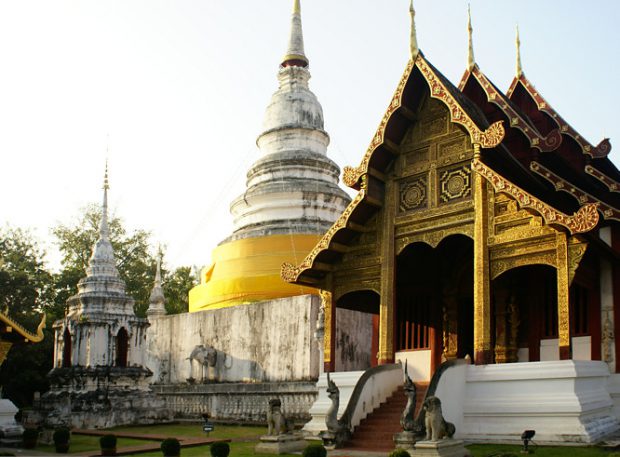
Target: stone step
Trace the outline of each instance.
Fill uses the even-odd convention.
[[[373,450],[388,451],[394,449],[393,437],[395,433],[401,432],[400,423],[400,418],[407,402],[407,398],[404,394],[404,389],[400,386],[391,396],[374,411],[365,418],[355,429],[351,441],[347,444],[347,449],[358,450]],[[416,417],[420,409],[428,387],[428,383],[416,383]]]

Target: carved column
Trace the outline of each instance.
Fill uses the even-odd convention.
[[[569,275],[568,252],[568,246],[566,234],[562,232],[558,232],[556,236],[557,285],[557,301],[559,354],[560,360],[566,360],[571,358],[570,341],[570,316],[569,293]]]
[[[380,365],[394,362],[394,337],[395,315],[395,254],[394,219],[394,210],[395,202],[393,185],[391,179],[386,185],[386,196],[383,215],[383,231],[381,237],[381,253],[382,261],[380,299],[379,345],[378,364]]]
[[[474,363],[478,365],[491,363],[491,336],[490,332],[491,320],[489,256],[488,245],[488,205],[487,182],[478,172],[473,173],[475,219],[474,224],[474,354]],[[474,159],[480,159],[480,145],[474,143]]]
[[[324,347],[323,356],[324,372],[333,372],[335,369],[335,336],[336,330],[335,326],[336,322],[335,309],[333,301],[333,296],[331,290],[331,280],[327,280],[329,290],[321,290],[320,294],[324,313],[324,322],[323,337]]]

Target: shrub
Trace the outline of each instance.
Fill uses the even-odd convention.
[[[181,448],[180,442],[175,438],[168,438],[161,442],[161,450],[164,456],[171,457],[180,456],[180,452]]]
[[[69,443],[70,437],[70,431],[69,429],[65,427],[61,427],[61,428],[56,429],[53,434],[53,440],[55,444],[65,444]]]
[[[320,444],[309,444],[303,451],[302,456],[305,457],[325,457],[327,456],[327,452],[324,446]]]
[[[22,444],[24,448],[28,449],[32,449],[36,447],[39,434],[38,429],[32,428],[26,428],[22,435]]]
[[[214,442],[210,447],[210,453],[212,457],[228,457],[228,456],[230,452],[230,447],[228,443],[226,442]]]
[[[111,449],[116,447],[117,443],[117,437],[113,434],[108,434],[101,436],[99,440],[100,446],[103,449]]]
[[[407,451],[403,449],[396,449],[390,453],[388,457],[411,457],[408,451]]]

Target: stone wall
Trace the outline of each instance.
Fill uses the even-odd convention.
[[[316,399],[317,393],[315,382],[280,382],[278,383],[240,383],[155,385],[154,389],[165,401],[168,409],[172,410],[175,418],[200,420],[203,413],[208,413],[213,419],[226,422],[255,423],[262,424],[266,423],[266,412],[268,408],[268,403],[271,398],[279,398],[282,403],[282,410],[286,418],[291,419],[300,424],[307,422],[310,418],[309,410]]]
[[[318,346],[314,336],[320,300],[317,295],[305,295],[261,302],[221,309],[159,317],[150,320],[151,326],[147,332],[147,366],[153,373],[152,382],[164,384],[204,383],[307,381],[315,381],[318,377],[319,357]],[[199,355],[192,363],[189,358],[199,345],[216,352],[216,357],[208,362]]]

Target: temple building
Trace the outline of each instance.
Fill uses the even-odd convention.
[[[590,144],[549,105],[523,72],[517,34],[517,64],[514,78],[505,94],[487,78],[474,59],[470,19],[468,64],[458,88],[446,79],[418,47],[412,5],[411,56],[383,118],[359,166],[344,168],[344,182],[358,192],[350,204],[302,262],[282,265],[282,277],[290,283],[323,290],[325,314],[324,365],[337,383],[353,374],[338,373],[336,354],[339,313],[352,310],[370,316],[367,331],[372,334],[371,364],[355,367],[361,374],[373,364],[384,365],[407,361],[410,375],[425,388],[431,378],[460,437],[477,440],[517,439],[525,428],[536,428],[540,441],[590,442],[618,429],[617,397],[620,319],[620,173],[608,157],[611,147],[606,138],[597,145]],[[473,365],[449,364],[463,358],[472,359]],[[396,385],[383,384],[383,390],[396,389]],[[446,361],[446,374],[438,369]]]
[[[244,193],[232,201],[230,207],[234,224],[233,233],[213,250],[211,265],[203,270],[200,284],[190,291],[189,301],[190,312],[306,294],[317,293],[314,288],[288,284],[280,279],[279,271],[283,261],[301,261],[349,203],[350,198],[338,185],[340,169],[326,154],[329,136],[324,129],[322,106],[309,88],[309,61],[305,54],[299,0],[294,0],[288,49],[280,64],[278,74],[279,88],[273,95],[265,113],[262,132],[256,142],[262,156],[247,171],[247,187]]]
[[[149,382],[152,372],[145,367],[145,351],[146,333],[149,323],[147,319],[137,317],[134,311],[134,299],[126,293],[124,281],[120,278],[113,249],[109,239],[108,218],[108,177],[106,168],[101,222],[99,229],[99,238],[94,247],[86,272],[86,277],[79,281],[77,294],[67,299],[67,311],[64,318],[55,322],[53,326],[55,334],[53,368],[48,375],[52,388],[41,398],[41,414],[47,426],[67,425],[80,428],[107,427],[118,425],[160,422],[168,420],[170,416],[163,403],[149,388]],[[151,296],[157,297],[156,290]]]

